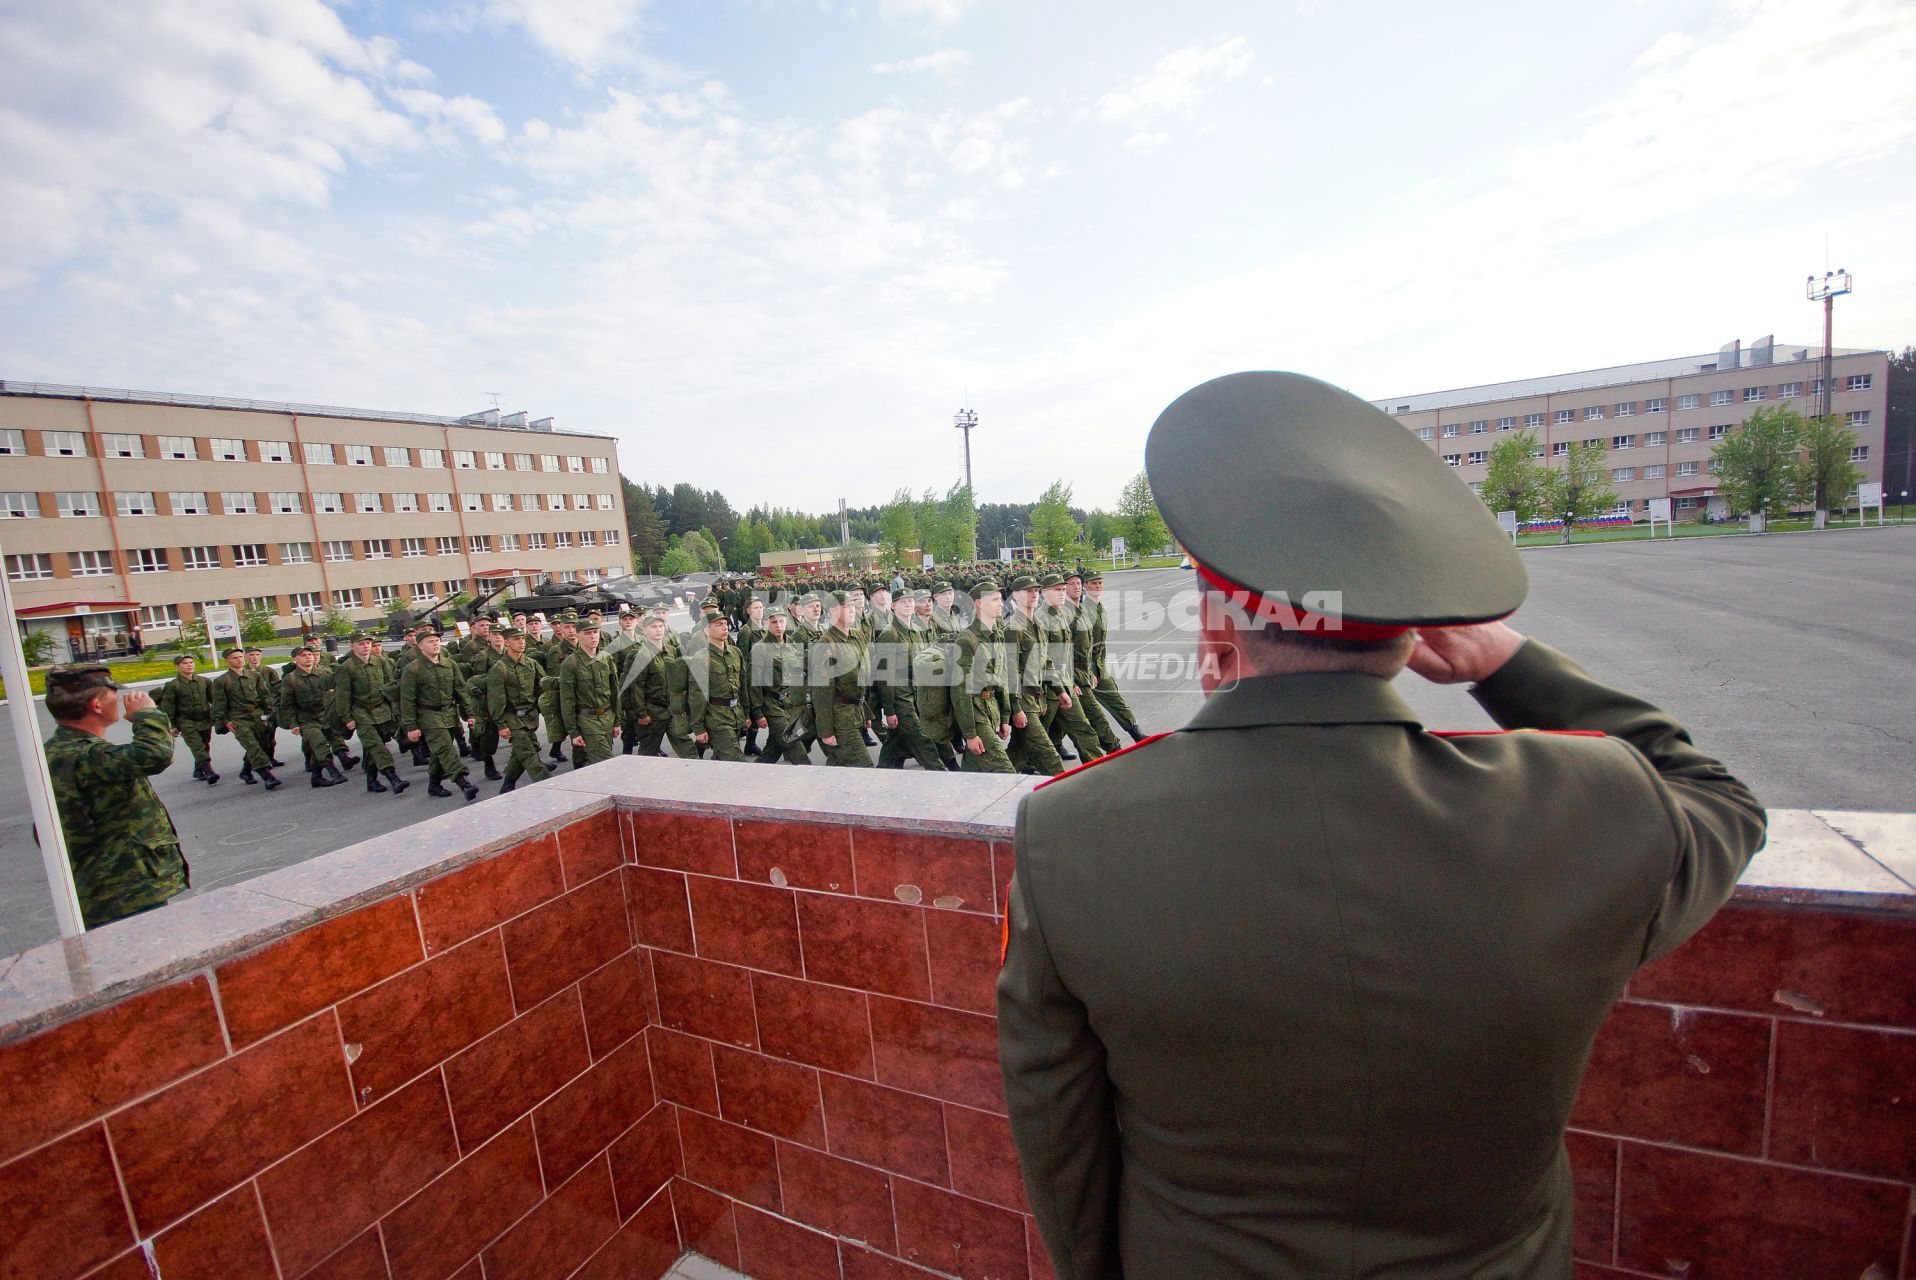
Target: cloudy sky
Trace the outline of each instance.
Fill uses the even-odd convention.
[[[1801,296],[1806,273],[1849,267],[1859,292],[1839,305],[1839,345],[1916,343],[1916,7],[1905,0],[1480,0],[1464,7],[1389,0],[397,0],[0,0],[0,377],[452,413],[502,405],[618,437],[627,475],[813,510],[951,483],[963,469],[952,413],[969,397],[980,498],[1028,501],[1062,475],[1085,505],[1111,505],[1159,408],[1198,380],[1242,368],[1298,368],[1375,397],[1716,349],[1728,339],[1818,340],[1821,313]]]

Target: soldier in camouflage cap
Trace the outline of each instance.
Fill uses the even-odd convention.
[[[169,767],[174,753],[171,725],[145,692],[121,690],[103,664],[53,668],[46,675],[46,707],[58,726],[46,743],[46,758],[85,925],[92,928],[157,907],[188,887],[191,878],[172,820],[147,779]],[[134,737],[125,745],[109,744],[103,734],[124,716],[131,716]]]
[[[210,680],[196,673],[196,658],[190,654],[183,654],[175,659],[176,677],[160,686],[155,699],[159,708],[168,718],[172,733],[186,742],[195,762],[192,778],[212,785],[220,781],[220,775],[211,767],[209,746],[213,720],[211,708],[213,692]]]

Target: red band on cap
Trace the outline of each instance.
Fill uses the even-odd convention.
[[[1358,641],[1379,641],[1393,639],[1413,630],[1408,626],[1390,626],[1359,623],[1335,615],[1319,614],[1297,607],[1284,598],[1257,591],[1224,578],[1194,558],[1192,563],[1200,577],[1214,589],[1232,597],[1234,602],[1256,616],[1265,615],[1278,617],[1280,627],[1286,614],[1297,630]]]

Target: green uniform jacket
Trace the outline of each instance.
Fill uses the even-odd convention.
[[[332,703],[333,695],[330,677],[316,669],[308,674],[294,667],[283,676],[279,683],[278,716],[283,726],[290,728],[305,722],[323,722]],[[324,755],[324,744],[312,744]]]
[[[868,680],[865,649],[859,637],[830,626],[808,645],[808,687],[815,725],[821,736],[831,734],[835,720],[834,705],[858,706],[862,704]]]
[[[955,635],[958,667],[948,694],[952,718],[962,738],[995,736],[1001,727],[1010,723],[1010,716],[1017,709],[1012,683],[1016,654],[1012,643],[1005,635],[1000,625],[986,631],[976,623]]]
[[[540,686],[544,678],[544,670],[536,660],[528,655],[516,660],[507,655],[496,662],[487,676],[487,711],[492,720],[516,734],[536,732],[538,727]]]
[[[465,675],[456,662],[444,656],[436,664],[422,654],[405,666],[400,678],[399,728],[402,735],[431,723],[449,726],[454,718],[464,718],[473,714]]]
[[[783,639],[773,639],[769,633],[754,642],[748,662],[748,715],[754,719],[776,715],[791,718],[801,715],[807,707],[805,646],[788,635]]]
[[[186,889],[191,881],[172,820],[147,778],[168,768],[174,753],[171,723],[158,709],[145,709],[132,715],[132,741],[116,745],[99,736],[61,725],[46,742],[46,759],[85,923],[93,927],[160,904]]]
[[[1573,1192],[1562,1136],[1596,1031],[1635,970],[1691,936],[1728,896],[1765,834],[1765,814],[1751,793],[1654,706],[1595,682],[1562,655],[1533,639],[1473,694],[1503,727],[1595,731],[1590,736],[1534,732],[1453,736],[1427,733],[1388,681],[1345,672],[1253,678],[1213,695],[1184,730],[1030,793],[1019,808],[1007,961],[996,988],[1009,1112],[1031,1206],[1061,1280],[1131,1277],[1481,1277],[1568,1280]]]
[[[642,635],[637,642],[621,652],[621,686],[624,703],[638,715],[656,720],[669,718],[671,709],[670,691],[667,680],[668,665],[674,661],[664,650],[655,647]]]
[[[386,689],[393,679],[390,662],[381,655],[375,654],[363,662],[353,654],[337,664],[334,674],[335,711],[341,721],[367,722],[377,725],[393,722],[397,714]]]
[[[212,692],[210,706],[215,722],[225,724],[248,716],[265,718],[274,712],[277,701],[266,678],[257,672],[234,672],[229,669],[211,681]]]
[[[559,668],[560,721],[565,737],[582,735],[581,714],[618,714],[620,693],[618,668],[614,660],[603,652],[590,658],[581,647],[575,650]]]
[[[177,675],[154,692],[157,707],[168,717],[171,727],[207,727],[213,722],[212,706],[213,690],[211,681],[203,675],[196,674],[190,679]]]
[[[722,650],[716,649],[708,642],[683,661],[686,671],[686,719],[691,735],[707,731],[706,717],[713,704],[735,703],[740,718],[748,714],[749,695],[745,654],[737,644],[727,643]]]

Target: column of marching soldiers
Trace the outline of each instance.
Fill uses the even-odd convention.
[[[980,564],[947,569],[942,579],[822,580],[801,595],[759,579],[726,586],[704,600],[692,630],[674,634],[663,611],[482,615],[463,637],[427,626],[411,629],[393,654],[362,631],[339,661],[316,644],[301,647],[283,670],[265,665],[261,649],[227,649],[222,672],[209,680],[185,655],[154,697],[193,756],[195,780],[220,782],[209,755],[212,737],[230,734],[243,753],[242,782],[279,788],[281,731],[295,735],[312,788],[337,786],[357,767],[369,793],[403,794],[411,784],[396,769],[400,757],[428,770],[428,795],[478,797],[470,766],[509,792],[525,777],[539,781],[564,762],[576,769],[621,753],[809,765],[815,745],[832,766],[877,766],[951,771],[1060,773],[1066,760],[1091,760],[1118,748],[1117,728],[1139,741],[1143,734],[1110,669],[1101,574],[1043,566],[1002,583]]]

